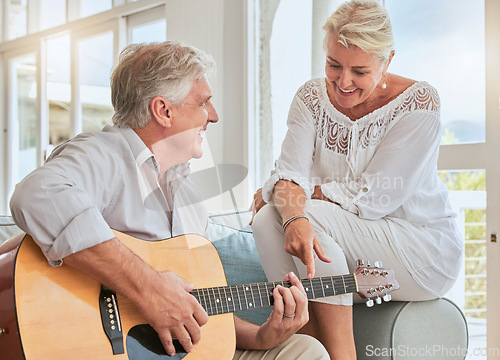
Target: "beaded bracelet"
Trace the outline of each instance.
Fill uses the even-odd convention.
[[[295,215],[289,218],[289,219],[284,222],[282,226],[284,231],[285,231],[286,227],[293,221],[299,218],[304,218],[309,221],[308,217],[306,215],[300,214],[299,215]]]

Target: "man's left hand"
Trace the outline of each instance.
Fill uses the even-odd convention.
[[[274,304],[274,308],[266,323],[260,327],[257,336],[262,344],[262,348],[268,349],[276,346],[287,340],[291,336],[304,326],[309,320],[307,296],[302,284],[295,274],[290,273],[285,276],[284,281],[290,281],[292,286],[288,288],[281,286],[276,287],[273,291]]]

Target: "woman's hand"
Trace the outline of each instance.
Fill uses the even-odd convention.
[[[254,195],[254,196],[250,209],[248,209],[252,211],[252,215],[251,219],[249,223],[251,225],[255,216],[255,214],[267,203],[263,200],[262,193],[262,188],[261,188],[259,189],[258,189]]]
[[[325,196],[324,195],[321,189],[321,185],[317,185],[314,187],[314,191],[312,195],[311,196],[312,199],[316,199],[325,201],[332,202],[330,199]]]
[[[313,278],[315,274],[315,268],[314,263],[316,256],[321,260],[325,262],[331,262],[331,259],[327,256],[322,248],[315,231],[307,219],[303,218],[297,218],[288,224],[285,230],[285,251],[290,254],[299,258],[307,268],[307,278]]]

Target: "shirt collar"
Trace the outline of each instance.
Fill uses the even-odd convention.
[[[139,168],[146,162],[147,162],[149,166],[154,166],[156,165],[155,170],[159,171],[158,164],[154,155],[150,150],[144,143],[134,130],[130,128],[121,128],[114,126],[106,125],[102,131],[117,132],[121,133],[129,145],[133,155]],[[188,176],[190,172],[190,166],[189,161],[181,164],[174,166],[167,170],[167,172],[173,172],[181,176]]]
[[[103,129],[103,131],[115,131],[120,133],[125,139],[129,145],[133,155],[139,167],[148,159],[154,156],[152,152],[147,147],[142,140],[133,129],[129,128],[121,128],[114,126],[108,126]]]

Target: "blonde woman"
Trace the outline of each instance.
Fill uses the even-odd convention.
[[[393,300],[428,300],[443,296],[456,280],[463,254],[463,245],[448,198],[447,190],[437,176],[437,162],[441,131],[439,95],[429,83],[413,80],[387,72],[394,54],[391,23],[386,10],[375,1],[354,0],[343,4],[328,18],[323,28],[325,32],[324,47],[326,52],[325,77],[308,81],[297,92],[292,102],[287,122],[288,130],[280,156],[270,177],[254,197],[256,215],[252,224],[258,251],[268,280],[278,280],[291,270],[305,277],[325,276],[353,272],[358,258],[382,261],[385,267],[394,269],[401,289],[393,293]],[[324,344],[332,359],[356,359],[352,325],[352,295],[341,295],[310,301],[310,321],[301,331],[313,335]]]

